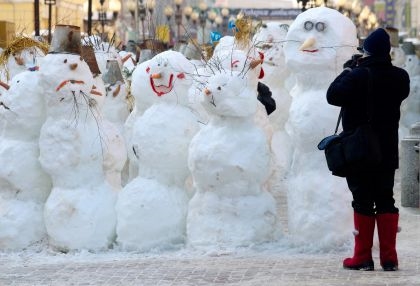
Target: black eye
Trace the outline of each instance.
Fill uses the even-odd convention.
[[[219,86],[218,85],[217,90],[221,90],[221,87]]]
[[[304,24],[304,29],[308,31],[312,30],[314,26],[314,23],[310,21],[306,21]]]
[[[67,63],[67,59],[66,60],[65,58],[64,63]]]
[[[315,26],[315,29],[320,32],[324,31],[326,27],[325,23],[321,22],[317,22]]]

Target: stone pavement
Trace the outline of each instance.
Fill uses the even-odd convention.
[[[51,251],[40,250],[17,253],[0,253],[0,286],[9,285],[59,286],[74,285],[128,286],[167,285],[235,285],[246,286],[250,285],[311,286],[367,285],[384,286],[420,286],[420,209],[400,208],[400,225],[403,231],[398,234],[398,248],[400,270],[396,272],[383,272],[379,265],[377,241],[373,252],[376,270],[371,272],[343,270],[341,266],[343,258],[352,254],[348,251],[321,254],[294,253],[273,247],[262,251],[254,250],[225,252],[195,253],[178,251],[162,254],[149,254],[123,253],[116,251],[100,254],[85,253],[73,254],[61,254]],[[400,195],[397,188],[395,197],[399,206]]]

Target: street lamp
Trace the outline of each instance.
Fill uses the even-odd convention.
[[[104,34],[104,30],[105,22],[107,20],[107,16],[105,8],[104,9],[103,5],[105,1],[106,0],[99,0],[101,7],[98,12],[98,20],[100,21],[102,29],[102,38]]]
[[[145,30],[144,23],[146,16],[146,8],[144,4],[143,5],[143,0],[139,0],[140,2],[139,4],[138,15],[140,18],[142,25],[142,33],[143,43],[145,40]]]
[[[202,29],[202,44],[204,44],[205,34],[205,29],[207,17],[207,11],[208,7],[206,3],[204,2],[200,2],[199,7],[199,17],[200,25]]]
[[[149,26],[149,31],[150,33],[149,38],[153,38],[154,36],[154,28],[152,19],[153,14],[156,4],[155,0],[147,0],[146,3],[146,7],[149,12],[149,16],[148,20]]]
[[[56,0],[44,0],[44,4],[48,5],[48,43],[51,43],[51,31],[52,13],[52,5],[54,5],[56,4]]]
[[[181,38],[180,25],[181,27],[182,21],[182,14],[181,7],[183,0],[174,0],[175,6],[176,6],[175,17],[175,22],[177,26],[177,42],[180,42]]]
[[[218,16],[215,18],[216,27],[218,31],[220,27],[222,24],[223,26],[223,19],[220,15],[216,15]]]
[[[183,14],[184,14],[187,21],[188,22],[190,21],[192,13],[193,13],[193,8],[190,6],[185,6],[183,10]]]
[[[169,6],[166,6],[164,9],[164,15],[166,16],[169,29],[169,46],[171,46],[172,38],[172,31],[170,23],[171,18],[174,13],[173,8]]]
[[[228,20],[230,12],[228,8],[224,7],[226,8],[222,8],[221,13],[223,21],[222,26],[223,24],[223,28],[222,30],[224,35],[227,31],[228,25]]]

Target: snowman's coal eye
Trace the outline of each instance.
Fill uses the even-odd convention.
[[[315,25],[315,29],[320,32],[324,31],[326,27],[325,23],[321,22],[317,22]]]
[[[308,31],[312,30],[314,26],[314,23],[310,21],[306,21],[304,24],[304,29]]]
[[[67,63],[67,59],[66,60],[65,58],[64,63]]]
[[[217,90],[221,91],[219,90],[223,89],[219,86],[217,88]]]

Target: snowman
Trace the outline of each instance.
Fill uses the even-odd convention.
[[[134,98],[134,104],[132,112],[129,115],[124,125],[124,136],[126,140],[128,156],[128,182],[137,177],[138,173],[138,159],[132,147],[133,145],[132,139],[133,133],[133,128],[146,110],[159,100],[159,98],[153,90],[150,84],[150,74],[147,72],[150,68],[150,59],[137,65],[132,75],[131,93]]]
[[[324,154],[316,148],[320,140],[333,132],[338,116],[339,110],[327,103],[325,96],[328,86],[341,71],[343,63],[356,53],[358,44],[355,27],[352,21],[334,9],[323,7],[310,9],[300,14],[291,25],[287,34],[284,51],[287,65],[297,80],[291,91],[292,101],[286,128],[294,148],[291,169],[287,179],[288,219],[288,229],[292,239],[298,245],[311,245],[314,249],[327,250],[341,246],[352,237],[346,232],[352,225],[351,195],[347,188],[345,180],[331,175],[327,168]]]
[[[93,109],[96,102],[91,97],[91,91],[93,87],[93,77],[87,64],[80,55],[80,27],[65,25],[57,25],[51,44],[50,53],[46,55],[40,67],[41,81],[44,91],[47,118],[42,127],[39,141],[40,153],[39,159],[44,170],[51,176],[53,185],[51,192],[45,204],[44,217],[50,246],[57,250],[64,251],[86,249],[94,251],[108,248],[115,238],[116,217],[114,207],[117,195],[106,181],[103,169],[104,140],[100,120]]]
[[[270,154],[268,142],[262,129],[255,124],[254,119],[258,101],[255,95],[254,87],[247,78],[240,71],[219,71],[210,77],[207,86],[203,91],[203,105],[210,115],[210,120],[193,139],[190,145],[188,164],[193,177],[195,193],[189,204],[187,224],[188,244],[194,247],[216,246],[227,247],[247,246],[272,240],[276,238],[279,233],[275,199],[262,186],[267,177],[270,166]]]
[[[186,187],[186,181],[189,175],[187,164],[189,142],[198,130],[198,122],[188,105],[188,90],[192,83],[191,76],[195,68],[181,53],[174,51],[165,51],[152,58],[145,67],[140,64],[137,68],[144,67],[148,77],[149,86],[157,97],[156,102],[150,107],[133,123],[132,128],[131,148],[134,152],[138,162],[138,176],[128,183],[119,194],[116,208],[118,221],[117,226],[117,242],[124,250],[139,250],[143,251],[158,247],[165,248],[170,248],[184,244],[185,237],[186,219],[189,196]]]
[[[270,89],[276,102],[276,109],[269,117],[274,129],[277,130],[279,129],[284,130],[284,125],[288,117],[288,110],[290,106],[291,100],[287,84],[290,77],[290,72],[287,68],[285,62],[283,47],[288,29],[289,25],[276,22],[267,22],[262,25],[253,38],[253,42],[257,48],[258,51],[264,54],[264,60],[263,64],[264,72],[264,77],[260,80],[267,85]]]
[[[257,97],[258,81],[264,77],[264,72],[262,65],[264,57],[263,54],[257,51],[250,41],[246,41],[246,43],[241,43],[235,42],[229,49],[227,43],[225,48],[217,50],[212,56],[206,66],[207,71],[206,74],[208,75],[217,70],[234,71],[242,72],[243,76],[247,77],[251,89],[254,90],[255,97]],[[266,112],[265,108],[262,103],[258,101],[257,104],[257,111],[254,117],[255,122],[264,129],[268,141],[270,142],[272,137],[273,131]],[[239,49],[240,46],[244,49]]]
[[[106,42],[96,39],[97,44],[94,45],[96,58],[102,78],[105,84],[106,91],[104,104],[102,108],[103,117],[116,124],[122,133],[124,132],[124,124],[130,113],[131,106],[130,105],[127,84],[124,79],[122,72],[123,63],[121,57],[115,47]]]
[[[21,72],[29,70],[33,71],[38,69],[39,63],[48,51],[48,45],[40,42],[31,38],[24,36],[18,36],[1,52],[0,57],[0,81],[7,83],[17,74]]]
[[[40,85],[38,72],[24,71],[14,76],[9,89],[0,98],[0,111],[1,125],[0,148],[0,203],[0,249],[6,249],[21,250],[43,239],[46,234],[43,216],[43,206],[51,189],[51,179],[42,169],[38,160],[39,154],[38,140],[41,127],[45,120],[45,105],[43,99],[43,91]]]
[[[260,81],[268,86],[276,103],[276,109],[268,116],[273,130],[273,134],[271,143],[271,147],[274,157],[274,170],[273,175],[270,180],[270,184],[278,186],[279,191],[285,190],[284,183],[291,164],[292,152],[292,148],[289,136],[285,130],[285,125],[289,115],[289,110],[292,99],[290,95],[290,88],[293,83],[293,80],[289,70],[286,65],[283,48],[289,25],[276,22],[268,22],[263,24],[254,36],[253,41],[259,51],[264,54],[264,63],[263,61],[264,76]]]
[[[407,42],[403,44],[406,53],[405,56],[406,60],[403,67],[408,73],[410,77],[410,94],[407,99],[403,103],[401,109],[401,115],[399,132],[400,134],[400,138],[404,138],[404,137],[409,135],[411,126],[416,123],[420,121],[420,61],[418,57],[415,52],[415,47],[411,42]]]
[[[103,116],[103,108],[105,101],[106,90],[96,59],[93,47],[91,46],[82,46],[82,51],[83,59],[86,61],[93,76],[93,86],[90,93],[91,109],[97,119],[98,118],[101,124],[103,135],[104,146],[103,150],[104,152],[103,168],[107,182],[111,185],[114,191],[119,191],[122,189],[123,179],[123,170],[127,160],[127,155],[126,144],[123,133],[118,126]]]

